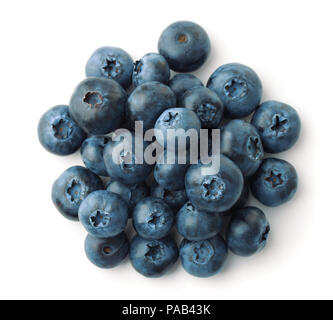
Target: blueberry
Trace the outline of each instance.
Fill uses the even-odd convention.
[[[125,201],[117,194],[104,190],[100,190],[91,193],[83,200],[79,208],[79,220],[87,231],[93,236],[99,238],[106,238],[113,237],[123,232],[127,224],[128,218],[128,207]]]
[[[107,191],[115,193],[121,196],[126,202],[130,209],[130,210],[134,209],[134,208],[138,202],[149,195],[149,191],[148,188],[145,183],[141,183],[129,185],[122,183],[121,181],[112,179],[107,188]]]
[[[181,190],[185,189],[185,185],[184,181],[186,172],[189,165],[189,157],[184,156],[184,163],[179,163],[181,159],[180,158],[177,153],[173,154],[166,151],[160,155],[154,169],[154,175],[156,182],[162,186],[165,190],[174,191]],[[172,157],[169,159],[176,160],[172,163],[168,163],[168,157]]]
[[[267,206],[273,207],[278,206],[290,200],[295,194],[297,189],[298,179],[295,168],[288,162],[280,159],[272,158],[267,158],[262,163],[256,174],[252,177],[251,184],[251,190],[254,196],[262,203]]]
[[[164,111],[158,118],[155,124],[155,134],[157,142],[161,145],[167,147],[170,142],[171,144],[174,138],[173,134],[168,136],[168,131],[171,129],[177,130],[179,129],[190,130],[198,136],[199,136],[201,127],[201,123],[198,117],[195,112],[189,109],[185,108],[171,108]],[[186,142],[186,147],[190,147],[190,141],[184,137],[184,146]],[[180,136],[176,138],[176,147],[179,142]]]
[[[169,191],[165,189],[157,183],[153,183],[151,187],[151,196],[163,199],[173,210],[175,212],[177,212],[188,200],[185,190]]]
[[[180,102],[180,106],[187,108],[195,112],[199,118],[201,122],[203,128],[213,129],[219,127],[221,123],[224,111],[224,107],[219,97],[216,93],[209,89],[205,87],[197,87],[190,89],[184,93]]]
[[[166,109],[171,108],[176,106],[176,96],[170,88],[164,84],[154,81],[143,84],[137,87],[131,94],[128,99],[127,108],[127,114],[131,127],[134,128],[134,121],[143,121],[144,130],[147,130],[153,128],[156,121],[160,114]]]
[[[155,278],[160,277],[166,273],[172,266],[177,260],[179,255],[178,248],[175,242],[170,237],[166,237],[162,239],[156,240],[148,240],[144,239],[137,235],[133,239],[130,245],[130,260],[135,270],[146,277],[153,277]]]
[[[209,239],[221,232],[224,220],[222,215],[219,213],[209,213],[202,211],[197,210],[191,202],[187,202],[178,212],[176,218],[176,226],[177,230],[185,239],[193,241],[199,241]]]
[[[182,265],[185,270],[190,274],[197,277],[210,277],[216,275],[222,269],[227,257],[228,251],[227,247],[223,239],[218,235],[207,240],[197,241],[189,241],[184,239],[180,246],[180,256]]]
[[[177,102],[178,106],[184,93],[188,90],[197,87],[203,86],[203,84],[200,79],[199,79],[195,76],[191,74],[177,74],[169,81],[168,85],[175,94],[177,98]]]
[[[98,175],[103,176],[108,176],[105,166],[103,156],[104,148],[106,144],[110,141],[110,138],[106,136],[91,136],[84,141],[81,146],[81,156],[82,160],[87,168]]]
[[[142,159],[142,163],[138,163],[138,157],[136,154],[135,142],[135,138],[132,133],[132,142],[128,149],[126,146],[129,140],[125,138],[121,139],[118,141],[111,141],[105,146],[104,151],[104,160],[106,168],[108,173],[111,178],[119,180],[126,184],[131,185],[139,183],[144,182],[151,172],[153,168]],[[143,151],[148,143],[144,142],[143,147]]]
[[[143,238],[152,240],[155,239],[159,239],[163,238],[169,234],[174,224],[174,215],[172,210],[161,198],[148,197],[141,200],[136,206],[133,211],[133,225],[138,234]]]
[[[71,98],[69,109],[70,113],[73,118],[87,133],[97,135],[106,134],[120,127],[124,118],[127,95],[123,88],[118,83],[113,80],[101,78],[87,78],[77,86]]]
[[[245,177],[253,175],[259,167],[264,156],[264,152],[260,137],[255,127],[243,120],[232,120],[222,127],[221,138],[221,152],[237,164]]]
[[[227,232],[227,240],[228,248],[235,254],[241,256],[249,256],[261,250],[265,247],[270,230],[270,226],[264,213],[259,209],[255,207],[245,207],[234,212],[231,219]]]
[[[129,54],[121,48],[113,47],[101,47],[95,51],[89,59],[86,65],[86,77],[94,77],[101,78],[112,79],[116,81],[125,89],[131,85],[133,68],[133,61]]]
[[[209,212],[223,212],[228,210],[236,203],[240,196],[243,188],[243,176],[239,168],[228,158],[223,155],[220,155],[220,166],[219,170],[216,174],[212,175],[205,174],[205,169],[210,168],[211,165],[204,165],[201,163],[191,165],[186,173],[185,182],[187,195],[189,199],[197,209]]]
[[[102,181],[97,175],[85,168],[80,166],[72,166],[61,174],[54,183],[52,189],[52,201],[62,215],[71,220],[77,220],[79,207],[83,200],[93,191],[104,189],[104,186]]]
[[[230,64],[222,65],[212,74],[207,83],[207,87],[216,92],[222,101],[225,107],[225,117],[230,118],[240,118],[245,117],[251,114],[259,104],[262,96],[262,87],[260,79],[254,71],[248,67],[244,65],[236,63],[232,63]]]
[[[158,44],[158,49],[161,55],[165,57],[171,69],[177,72],[190,72],[195,70],[202,66],[207,59],[210,52],[210,40],[205,30],[196,23],[188,21],[178,21],[168,26],[161,35]]]
[[[277,101],[267,101],[260,105],[254,114],[252,119],[252,123],[257,129],[260,135],[265,151],[272,153],[276,153],[288,150],[295,144],[300,134],[301,124],[300,119],[295,109],[288,105]]]
[[[59,155],[68,155],[73,153],[79,149],[83,140],[86,138],[86,134],[73,120],[70,115],[68,106],[62,105],[58,105],[48,110],[41,118],[38,125],[38,138],[43,147],[50,152]]]
[[[123,232],[115,237],[103,239],[101,238],[96,238],[88,234],[85,241],[85,252],[89,260],[95,265],[101,268],[112,268],[118,266],[127,256],[129,252],[129,241],[125,233]]]
[[[132,80],[134,86],[138,86],[146,82],[155,81],[166,84],[169,80],[170,76],[170,70],[167,62],[163,56],[159,54],[155,53],[149,53],[145,55],[139,60],[135,62]]]
[[[249,199],[250,195],[250,190],[248,182],[244,180],[244,183],[242,191],[240,196],[236,203],[233,206],[233,207],[226,212],[223,213],[224,216],[233,214],[236,210],[243,208],[247,203]]]

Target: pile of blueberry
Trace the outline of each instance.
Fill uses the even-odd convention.
[[[197,24],[189,21],[179,21],[168,26],[160,36],[157,53],[148,53],[136,62],[122,49],[114,47],[103,47],[96,50],[87,62],[85,79],[75,89],[68,105],[54,106],[41,117],[38,127],[39,140],[45,149],[57,155],[69,155],[80,149],[84,166],[73,166],[61,174],[52,186],[52,200],[57,209],[68,219],[80,221],[88,233],[85,242],[85,252],[91,262],[102,268],[111,268],[117,266],[129,255],[133,268],[146,277],[158,277],[166,273],[179,257],[185,270],[194,276],[207,277],[217,274],[223,267],[229,249],[236,255],[249,256],[264,248],[270,231],[270,226],[263,211],[259,208],[246,206],[250,191],[256,199],[266,206],[274,207],[282,204],[294,197],[297,187],[297,175],[293,166],[286,161],[272,157],[264,157],[264,152],[274,154],[288,150],[296,143],[300,132],[300,120],[296,111],[289,105],[274,100],[261,103],[262,86],[258,75],[247,66],[236,63],[222,65],[210,76],[206,88],[195,75],[188,74],[203,65],[210,53],[210,41],[205,30]],[[136,151],[134,139],[131,152],[120,152],[118,162],[113,158],[114,150],[121,150],[123,141],[111,139],[118,128],[134,129],[136,121],[143,121],[143,131],[155,128],[164,134],[155,137],[159,144],[168,143],[166,129],[196,129],[220,130],[219,171],[213,175],[202,169],[210,167],[201,161],[195,164],[185,163],[169,164],[157,161],[155,165],[146,162],[136,163]],[[129,241],[125,231],[130,218],[137,234]],[[184,239],[179,246],[171,236],[174,227]],[[170,81],[170,69],[177,72]],[[159,157],[167,156],[164,151]]]

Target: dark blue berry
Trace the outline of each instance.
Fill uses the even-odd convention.
[[[177,72],[190,72],[195,70],[202,66],[207,59],[210,52],[210,40],[205,30],[196,23],[188,21],[178,21],[168,26],[161,35],[158,44],[158,49],[161,55],[165,57],[171,69]]]
[[[96,77],[100,78],[112,79],[119,83],[124,89],[128,88],[131,84],[132,80],[133,65],[133,61],[127,52],[120,48],[114,47],[101,47],[95,51],[89,59],[86,65],[86,77]]]
[[[272,153],[276,153],[288,150],[295,144],[300,134],[301,124],[300,119],[295,109],[288,105],[277,101],[267,101],[260,105],[254,114],[251,122],[257,129],[260,135],[265,151]]]
[[[169,80],[170,76],[170,70],[167,62],[163,56],[159,54],[155,53],[149,53],[144,55],[141,59],[135,62],[132,80],[134,86],[138,86],[146,82],[155,81],[166,84]]]
[[[253,207],[246,207],[233,212],[233,213],[227,232],[227,240],[228,248],[235,254],[242,256],[249,256],[261,250],[265,247],[270,230],[270,226],[264,213],[260,209]]]
[[[141,200],[136,206],[133,211],[133,225],[138,234],[143,238],[148,239],[159,239],[163,238],[169,234],[174,224],[174,214],[172,210],[161,198],[148,197]]]
[[[147,130],[153,128],[157,119],[164,110],[171,108],[176,106],[176,96],[170,88],[164,84],[154,81],[150,82],[147,82],[137,87],[131,94],[128,99],[127,108],[127,116],[129,121],[130,127],[134,128],[135,121],[143,121],[144,130]]]
[[[180,247],[180,256],[183,268],[190,274],[197,277],[210,277],[216,275],[222,269],[227,257],[228,251],[227,247],[223,239],[218,235],[214,237],[206,240],[198,241],[189,241],[184,239]]]
[[[205,173],[205,169],[210,168],[210,165],[204,165],[200,163],[195,165],[190,166],[186,174],[185,183],[187,195],[189,199],[197,209],[210,212],[223,212],[228,210],[236,203],[240,196],[243,188],[243,176],[239,168],[228,158],[222,155],[220,157],[220,166],[218,172],[212,175]]]
[[[236,63],[232,63],[230,64],[222,65],[212,74],[208,81],[207,86],[209,88],[217,93],[224,105],[225,109],[225,117],[230,118],[241,118],[250,115],[260,103],[262,92],[262,87],[260,79],[254,71],[248,67],[244,65]]]
[[[45,113],[44,113],[39,122],[38,127],[38,134],[39,140],[43,147],[50,152],[62,156],[71,154],[75,152],[80,148],[81,144],[86,137],[86,133],[77,125],[70,115],[68,106],[60,105],[52,108]]]
[[[113,237],[123,232],[127,224],[128,218],[128,207],[125,201],[118,195],[105,190],[100,190],[91,193],[83,200],[79,208],[79,219],[82,224],[89,233],[95,237],[102,238],[106,238]]]
[[[243,120],[232,120],[221,128],[221,152],[235,162],[241,170],[244,176],[250,176],[254,174],[259,167],[264,156],[264,151],[259,134],[254,126]]]
[[[85,130],[87,133],[97,135],[106,134],[120,127],[124,119],[127,95],[123,88],[116,82],[114,80],[101,78],[87,78],[77,86],[71,98],[69,109],[71,115],[81,128]]]
[[[81,156],[82,160],[87,168],[98,175],[103,176],[108,176],[105,166],[103,156],[104,148],[110,140],[110,138],[106,136],[91,136],[84,141],[81,146]]]
[[[86,238],[84,247],[86,255],[91,262],[98,267],[103,268],[113,268],[119,265],[127,256],[129,252],[129,241],[125,233],[123,232],[115,237],[109,238],[96,238],[88,234]]]
[[[131,143],[129,139],[120,137],[119,141],[111,141],[105,146],[104,151],[104,160],[105,164],[108,174],[111,178],[119,180],[125,184],[132,185],[144,182],[151,172],[153,168],[153,166],[149,164],[142,158],[142,163],[138,163],[138,158],[136,154],[135,141],[134,134],[131,134]],[[144,151],[148,143],[144,142],[142,147]],[[127,149],[127,144],[129,144]]]
[[[54,183],[52,189],[52,201],[61,214],[67,218],[73,220],[78,220],[78,210],[83,200],[93,191],[104,189],[104,185],[101,179],[97,175],[85,168],[80,166],[72,166],[61,174]]]
[[[222,231],[223,221],[223,215],[219,213],[208,213],[204,211],[200,211],[196,209],[192,203],[188,202],[178,211],[176,218],[176,226],[177,230],[184,238],[188,240],[195,241],[205,240],[213,237]]]
[[[160,277],[166,273],[174,264],[177,260],[179,255],[178,248],[175,242],[169,237],[157,240],[148,240],[144,239],[137,235],[133,239],[130,245],[130,259],[132,264],[136,271],[146,277]]]
[[[297,174],[295,168],[288,162],[280,159],[272,158],[267,158],[262,163],[260,167],[251,180],[251,190],[253,195],[264,205],[273,207],[278,206],[290,200],[296,193],[298,182]]]

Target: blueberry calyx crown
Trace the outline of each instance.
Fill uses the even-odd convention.
[[[68,139],[71,135],[73,130],[73,123],[70,121],[66,119],[60,118],[60,119],[56,121],[52,124],[52,128],[54,133],[54,135],[57,139],[62,140]]]
[[[280,136],[284,134],[287,130],[285,127],[285,126],[288,122],[288,118],[287,120],[283,115],[279,114],[275,114],[272,119],[272,123],[271,130],[276,133],[275,134],[276,136]]]
[[[162,225],[166,223],[166,220],[162,213],[157,209],[156,209],[154,210],[153,210],[148,218],[148,225],[154,229],[155,229]]]
[[[149,243],[148,242],[147,247],[148,251],[146,252],[145,257],[146,258],[152,262],[154,262],[161,259],[164,255],[164,247],[162,243],[155,241],[153,241]]]
[[[69,183],[66,190],[66,194],[69,201],[73,203],[78,204],[83,200],[83,190],[80,181],[76,179],[72,179]]]
[[[173,126],[179,121],[180,117],[179,113],[177,112],[169,112],[164,116],[163,121],[167,123],[168,123],[169,126]]]
[[[102,210],[97,210],[91,214],[89,218],[91,225],[96,228],[101,228],[105,227],[109,224],[111,219],[109,214],[106,212]]]
[[[226,82],[226,83],[224,87],[224,91],[227,97],[231,98],[232,99],[240,99],[246,96],[248,89],[247,82],[244,80],[240,78],[233,78]]]
[[[276,188],[278,186],[283,184],[284,182],[282,178],[282,174],[280,173],[275,174],[273,170],[272,169],[269,173],[269,175],[264,178],[267,182],[271,183],[272,188]]]
[[[257,160],[263,157],[263,148],[261,142],[258,137],[254,136],[250,136],[248,139],[247,145],[248,153],[249,157],[253,160]]]
[[[84,96],[83,102],[84,102],[90,106],[92,108],[96,108],[100,107],[103,103],[103,97],[99,92],[93,91],[95,92],[90,92],[86,93],[85,98]]]
[[[217,200],[223,198],[225,191],[225,184],[221,178],[217,176],[207,176],[203,181],[201,185],[203,199],[208,200]]]
[[[105,64],[103,67],[104,72],[107,76],[109,78],[114,78],[119,74],[120,70],[120,65],[118,61],[113,57],[109,57],[107,58],[106,59]]]
[[[213,256],[215,252],[213,247],[209,241],[207,240],[199,242],[193,246],[193,260],[195,263],[200,265],[207,264]]]
[[[196,112],[199,118],[203,123],[207,124],[213,121],[216,116],[216,113],[217,109],[215,105],[208,103],[202,103],[197,107]]]

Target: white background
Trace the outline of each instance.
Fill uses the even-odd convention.
[[[1,165],[0,186],[0,298],[127,299],[250,299],[333,298],[333,248],[332,172],[333,86],[332,1],[283,1],[223,1],[179,1],[98,1],[31,1],[2,1],[0,7],[1,48],[0,53],[0,137],[1,141],[0,156]],[[185,273],[179,264],[171,274],[159,279],[146,279],[134,271],[128,261],[114,270],[100,270],[88,262],[83,251],[84,231],[80,224],[65,220],[54,208],[50,198],[51,184],[66,167],[82,163],[78,154],[63,158],[49,154],[39,144],[36,132],[38,120],[42,113],[54,105],[67,103],[76,84],[84,78],[85,63],[93,51],[100,46],[107,45],[122,47],[136,59],[148,52],[156,52],[159,35],[166,26],[175,21],[187,19],[197,22],[207,30],[211,39],[212,51],[208,61],[196,74],[205,82],[213,71],[223,63],[238,62],[251,66],[258,73],[263,83],[265,99],[277,99],[290,104],[298,110],[303,124],[301,137],[294,149],[278,156],[291,162],[297,169],[299,176],[299,190],[295,198],[286,205],[273,209],[263,207],[273,227],[266,250],[248,259],[230,255],[223,272],[211,279],[197,279]]]

